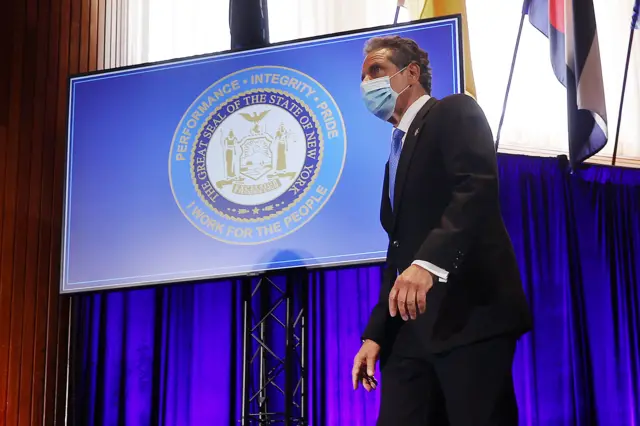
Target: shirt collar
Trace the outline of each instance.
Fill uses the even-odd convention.
[[[425,94],[420,97],[412,104],[408,107],[403,116],[397,128],[402,131],[406,134],[414,119],[417,114],[430,98],[430,96]]]

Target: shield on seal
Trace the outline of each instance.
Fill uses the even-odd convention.
[[[259,179],[268,173],[273,169],[273,154],[271,150],[272,139],[271,136],[265,133],[261,133],[248,136],[242,139],[240,143],[242,150],[240,157],[240,173],[245,176],[255,180]]]

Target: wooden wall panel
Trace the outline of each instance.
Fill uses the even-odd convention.
[[[76,73],[123,65],[126,58],[127,10],[128,0],[4,0],[0,6],[0,426],[65,424],[67,350],[71,299],[58,295],[60,266],[61,227],[63,204],[63,184],[65,159],[68,75]]]
[[[106,33],[106,5],[108,0],[97,0],[98,4],[98,35],[97,33],[98,40],[97,63],[97,69],[102,69],[109,68],[105,66],[105,57],[106,51],[105,47]]]
[[[112,40],[112,16],[114,4],[115,0],[105,0],[104,37],[104,44],[105,48],[104,53],[104,68],[108,69],[113,67],[111,57],[111,49],[113,45]]]

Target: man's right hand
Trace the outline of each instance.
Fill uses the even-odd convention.
[[[380,345],[371,340],[365,340],[354,359],[352,374],[353,387],[355,391],[361,382],[363,386],[368,392],[377,388],[377,382],[374,377],[375,371],[375,365],[379,358],[380,350]]]

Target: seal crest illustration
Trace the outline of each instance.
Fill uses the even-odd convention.
[[[202,92],[185,113],[175,131],[169,159],[169,178],[176,203],[186,218],[199,230],[212,238],[232,244],[258,244],[275,240],[298,230],[311,220],[326,204],[339,181],[346,155],[346,132],[340,109],[328,91],[309,76],[299,71],[279,66],[250,68],[225,76]]]

